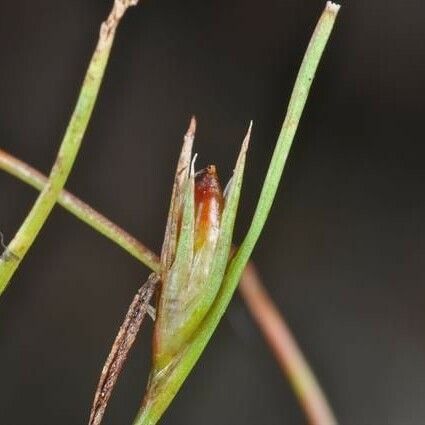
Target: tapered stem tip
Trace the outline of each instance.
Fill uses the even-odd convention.
[[[331,1],[327,1],[326,6],[326,10],[333,13],[338,13],[339,10],[341,6],[338,4]]]

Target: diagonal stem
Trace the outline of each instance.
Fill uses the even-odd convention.
[[[138,0],[115,0],[110,14],[106,21],[101,25],[99,39],[86,73],[82,88],[50,174],[49,178],[38,197],[35,203],[14,237],[0,257],[0,295],[4,292],[11,278],[30,248],[51,212],[61,191],[65,184],[70,173],[77,155],[94,107],[108,61],[116,30],[120,20],[129,6],[136,4]]]
[[[72,214],[118,245],[131,255],[155,272],[159,272],[159,258],[151,251],[140,242],[124,230],[81,200],[66,190],[62,190],[59,195],[57,202]],[[29,165],[0,149],[0,168],[36,189],[41,191],[47,183],[47,177]]]
[[[279,312],[263,285],[254,265],[251,261],[245,268],[239,287],[240,292],[253,318],[257,324],[282,371],[288,378],[293,389],[311,425],[335,425],[337,422],[325,395],[284,319],[283,315]]]
[[[243,274],[240,286],[240,292],[265,338],[270,348],[274,353],[282,370],[287,376],[302,407],[313,425],[327,425],[334,422],[312,420],[319,415],[314,412],[326,412],[330,409],[317,381],[305,380],[306,376],[313,375],[309,366],[284,320],[268,295],[258,276],[252,273],[253,265],[248,265]],[[69,192],[63,189],[58,198],[58,203],[70,213],[112,241],[152,270],[158,272],[160,267],[159,258],[145,246],[127,232]],[[0,169],[1,169],[38,190],[42,190],[47,181],[47,177],[29,165],[0,149]],[[268,302],[264,303],[254,295],[259,292]],[[273,325],[273,321],[283,327],[284,338],[280,335],[282,331],[278,325]],[[315,406],[313,413],[309,411],[314,409],[310,406]],[[329,417],[333,417],[330,412]]]
[[[112,347],[101,373],[90,414],[89,425],[100,425],[102,421],[107,406],[118,378],[125,363],[128,355],[134,343],[145,316],[149,313],[150,302],[154,294],[160,278],[154,273],[152,273],[136,294],[129,308]]]

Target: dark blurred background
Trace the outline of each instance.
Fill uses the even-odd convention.
[[[414,425],[423,423],[425,412],[425,282],[424,181],[423,102],[425,90],[425,4],[422,0],[344,1],[334,33],[321,63],[270,218],[253,256],[266,285],[290,325],[323,386],[342,424]],[[192,112],[198,117],[199,128],[196,146],[199,166],[216,162],[223,181],[227,180],[250,118],[255,122],[235,240],[240,241],[250,221],[303,53],[325,2],[321,0],[184,0],[147,0],[129,12],[119,30],[101,93],[79,157],[66,187],[155,249],[160,251],[175,166],[183,134]],[[0,423],[10,425],[85,424],[102,364],[137,286],[147,277],[149,271],[117,247],[57,206],[0,303]],[[88,62],[97,39],[99,25],[108,12],[113,1],[99,0],[2,1],[0,19],[0,146],[48,174],[74,104]],[[237,295],[207,350],[162,420],[163,424],[304,424],[305,417],[240,299]],[[108,408],[105,424],[131,424],[143,393],[149,367],[151,325],[145,326]],[[0,229],[9,241],[37,197],[35,191],[2,172],[0,176]]]

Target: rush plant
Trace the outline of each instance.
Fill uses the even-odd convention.
[[[196,157],[191,157],[197,123],[193,117],[186,135],[177,167],[162,250],[159,258],[131,236],[72,195],[62,190],[70,173],[90,118],[108,60],[117,27],[128,7],[137,4],[138,0],[115,0],[111,13],[101,27],[99,40],[89,66],[76,106],[49,177],[45,177],[27,165],[0,150],[0,167],[41,191],[36,202],[13,239],[4,250],[0,260],[0,296],[41,229],[56,202],[119,245],[153,271],[132,302],[102,372],[89,420],[90,425],[100,423],[113,388],[145,315],[150,314],[155,320],[152,347],[152,367],[143,402],[134,422],[135,425],[156,424],[173,399],[204,350],[227,308],[268,217],[317,67],[330,35],[339,9],[338,5],[327,2],[308,46],[298,74],[283,123],[250,227],[240,246],[232,248],[232,237],[236,219],[252,125],[251,123],[242,144],[232,177],[223,192],[214,164],[201,171],[195,172]],[[302,403],[312,423],[331,425],[336,421],[308,365],[300,359],[293,384],[301,400],[308,393],[312,398],[305,398]],[[157,304],[151,307],[150,302],[155,292],[159,295]],[[317,408],[308,407],[314,398]]]

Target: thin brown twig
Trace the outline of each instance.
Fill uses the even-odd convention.
[[[251,314],[261,331],[267,343],[274,355],[282,371],[287,376],[296,395],[311,425],[335,425],[337,422],[324,393],[320,386],[283,317],[266,291],[263,285],[254,265],[251,261],[246,267],[239,286],[240,293],[246,304]]]
[[[149,277],[146,283],[141,286],[130,305],[124,320],[120,328],[104,366],[97,386],[89,420],[89,425],[99,425],[102,420],[109,400],[111,396],[117,380],[127,358],[129,352],[133,345],[142,323],[150,306],[150,301],[154,294],[158,281],[158,276],[153,272]]]

